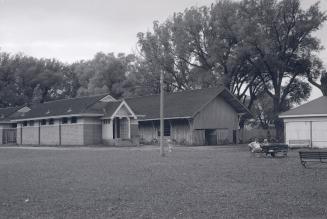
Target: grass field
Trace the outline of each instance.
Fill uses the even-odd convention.
[[[0,148],[0,218],[210,218],[214,217],[225,218],[282,218],[286,217],[295,218],[325,218],[327,214],[327,165],[316,165],[309,169],[302,168],[296,151],[289,152],[289,158],[264,158],[251,156],[246,147],[206,147],[178,148],[163,158],[159,157],[159,150],[150,147],[141,149],[135,148],[36,148],[32,149],[14,148]]]

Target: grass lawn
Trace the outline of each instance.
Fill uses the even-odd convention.
[[[246,147],[205,147],[177,148],[162,159],[157,149],[151,148],[75,148],[51,149],[37,148],[33,149],[13,148],[0,148],[0,218],[210,218],[214,217],[225,218],[275,218],[279,217],[304,218],[325,218],[327,214],[327,165],[312,165],[312,169],[304,169],[300,164],[297,151],[291,151],[288,158],[263,158],[251,156]]]

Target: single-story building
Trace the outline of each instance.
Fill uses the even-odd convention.
[[[283,113],[278,117],[283,118],[284,122],[285,132],[285,138],[286,142],[291,146],[295,146],[327,148],[327,96],[323,96],[300,106]]]
[[[24,145],[88,145],[97,144],[120,145],[144,143],[156,143],[160,137],[159,119],[160,95],[154,95],[117,100],[108,94],[94,96],[65,99],[35,104],[20,109],[5,118],[12,126],[16,126],[16,143]],[[200,145],[210,145],[234,143],[238,143],[238,125],[241,114],[251,115],[248,109],[233,95],[224,87],[215,88],[178,92],[165,95],[164,110],[164,138],[174,140],[177,144]]]

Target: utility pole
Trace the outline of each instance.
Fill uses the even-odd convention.
[[[165,156],[164,147],[164,75],[162,70],[160,73],[160,154],[161,156]]]

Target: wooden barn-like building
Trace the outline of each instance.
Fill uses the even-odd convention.
[[[26,145],[93,145],[97,144],[116,145],[136,145],[140,143],[146,143],[150,144],[157,143],[160,136],[159,123],[160,95],[155,95],[118,100],[107,94],[93,96],[59,100],[35,104],[28,107],[17,108],[2,117],[8,127],[14,128],[17,144]],[[192,145],[209,145],[238,143],[238,126],[241,115],[251,115],[247,108],[225,88],[221,87],[179,92],[165,95],[164,110],[164,138],[174,140],[177,144]]]

